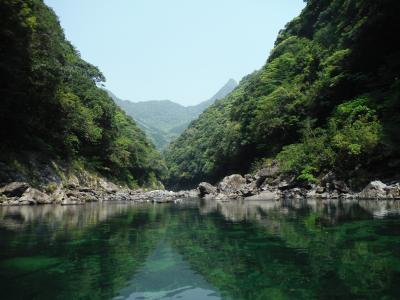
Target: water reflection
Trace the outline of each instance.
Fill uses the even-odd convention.
[[[114,300],[127,299],[131,300],[136,299],[188,299],[199,300],[208,299],[213,300],[220,299],[219,293],[201,276],[193,271],[188,263],[171,245],[166,239],[162,239],[154,250],[147,258],[144,264],[127,284],[127,287],[121,290],[119,294]]]
[[[400,288],[397,284],[400,279],[400,201],[335,201],[293,200],[262,202],[222,202],[209,201],[164,205],[120,203],[96,204],[74,207],[47,206],[31,207],[0,207],[0,287],[3,299],[298,299],[400,299]]]
[[[105,221],[111,217],[125,213],[130,207],[143,208],[147,208],[153,206],[150,204],[137,204],[129,202],[123,202],[119,203],[114,203],[110,204],[106,203],[90,203],[85,205],[79,206],[42,205],[38,206],[5,206],[0,208],[0,225],[11,230],[22,230],[26,226],[36,222],[45,223],[49,226],[56,228],[72,229],[95,225],[101,222]]]
[[[347,220],[377,218],[400,215],[400,201],[396,200],[342,200],[336,199],[330,200],[308,199],[303,199],[299,200],[265,201],[237,201],[223,202],[203,200],[200,202],[199,209],[201,214],[208,214],[218,212],[227,220],[237,222],[248,220],[260,220],[265,219],[267,213],[278,213],[281,215],[287,215],[291,212],[306,214],[309,213],[316,213],[328,223],[333,224]]]

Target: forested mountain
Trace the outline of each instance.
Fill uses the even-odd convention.
[[[176,140],[167,148],[166,157],[171,173],[169,186],[188,186],[206,180],[214,182],[224,175],[235,172],[245,172],[258,166],[267,165],[275,159],[279,163],[281,173],[296,176],[297,180],[316,182],[325,174],[332,171],[339,177],[347,180],[354,187],[370,179],[398,176],[400,165],[400,41],[398,17],[400,13],[400,2],[396,0],[308,0],[305,8],[299,16],[288,23],[278,36],[274,47],[265,65],[258,71],[245,77],[232,94],[210,107]]]
[[[159,100],[136,102],[120,99],[108,91],[109,94],[114,100],[128,115],[132,117],[147,134],[159,150],[161,150],[186,129],[190,122],[199,116],[206,108],[214,103],[217,99],[221,99],[228,95],[235,88],[237,84],[234,79],[230,79],[213,97],[195,106],[183,106],[169,100]]]
[[[134,186],[153,184],[165,169],[161,157],[132,119],[125,114],[99,86],[106,80],[101,72],[94,66],[81,59],[79,52],[66,40],[56,14],[40,0],[1,0],[0,5],[0,97],[0,131],[1,148],[0,152],[1,166],[21,167],[30,152],[49,160],[54,159],[79,163],[105,176]]]

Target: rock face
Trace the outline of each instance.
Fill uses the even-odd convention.
[[[384,183],[380,181],[372,181],[358,194],[358,198],[371,199],[400,199],[400,184],[398,183],[391,185],[387,185]]]
[[[382,198],[386,197],[386,191],[387,185],[383,183],[380,181],[372,181],[359,193],[359,197],[361,198],[370,199]]]
[[[261,191],[259,194],[244,198],[247,200],[254,201],[263,201],[274,200],[278,200],[283,196],[277,191]]]
[[[387,193],[387,197],[390,199],[400,199],[400,183],[397,183],[387,187],[386,189]]]
[[[33,188],[28,188],[30,189],[27,189],[19,200],[19,202],[23,203],[34,204],[48,204],[52,203],[52,199],[46,194],[38,190]]]
[[[309,198],[322,199],[400,199],[400,183],[388,185],[380,181],[371,181],[360,193],[352,192],[345,182],[337,179],[332,173],[328,173],[321,181],[321,185],[317,185],[303,182],[296,182],[294,178],[283,178],[279,176],[275,179],[271,176],[276,176],[278,171],[273,167],[262,169],[254,175],[247,174],[243,177],[240,175],[236,174],[225,177],[215,187],[205,182],[201,183],[198,188],[198,196],[202,198],[213,199],[219,201],[226,201],[238,199],[264,201],[270,201],[282,199],[304,199]]]
[[[98,188],[79,186],[80,182],[75,178],[65,183],[65,186],[56,184],[46,192],[30,187],[29,184],[22,182],[14,182],[5,186],[0,189],[0,205],[26,205],[49,204],[74,205],[79,205],[91,202],[116,201],[128,201],[145,202],[164,203],[180,201],[181,199],[198,197],[196,190],[175,192],[163,190],[144,191],[142,190],[132,190],[115,185],[104,181]],[[217,189],[210,185],[208,185],[212,192]]]
[[[208,194],[215,194],[217,190],[214,186],[206,182],[203,182],[199,184],[198,188],[199,196],[202,197],[203,197]]]
[[[227,194],[233,194],[238,192],[244,187],[246,183],[246,179],[240,175],[236,174],[234,174],[224,178],[218,185],[217,188],[219,192]]]
[[[0,189],[0,195],[4,195],[8,197],[21,197],[24,192],[30,187],[28,183],[24,182],[13,182],[5,186]]]

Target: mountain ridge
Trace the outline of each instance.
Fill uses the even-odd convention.
[[[217,100],[223,98],[233,91],[237,84],[234,79],[229,79],[210,99],[203,101],[196,105],[185,106],[168,99],[164,100],[152,100],[135,102],[128,100],[122,100],[110,91],[106,90],[115,103],[125,111],[130,116],[135,120],[153,142],[158,150],[162,150],[175,138],[186,129],[190,122],[196,119],[203,111]]]

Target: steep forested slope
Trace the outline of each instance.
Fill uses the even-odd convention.
[[[81,59],[78,51],[65,39],[63,31],[54,12],[45,5],[42,0],[1,0],[0,5],[0,90],[0,114],[1,166],[10,165],[18,167],[29,154],[34,152],[47,159],[57,159],[65,161],[77,161],[108,177],[133,185],[153,183],[163,170],[163,162],[151,143],[146,138],[144,134],[126,114],[116,106],[108,94],[97,86],[106,79],[98,69]]]
[[[374,177],[389,177],[399,175],[400,159],[400,74],[399,23],[400,2],[395,0],[308,0],[306,8],[280,32],[269,58],[261,69],[243,79],[234,92],[205,111],[167,150],[166,156],[170,169],[170,185],[191,185],[203,180],[215,181],[222,176],[232,172],[244,172],[259,165],[267,164],[273,159],[279,160],[281,172],[296,175],[298,180],[317,181],[329,171],[334,171],[338,176],[348,180],[354,186]]]
[[[126,100],[125,101],[118,98],[110,92],[107,92],[121,108],[138,123],[138,124],[148,135],[159,150],[161,150],[186,129],[190,122],[199,116],[206,108],[214,103],[217,99],[221,99],[228,95],[237,85],[236,81],[230,79],[213,97],[194,106],[184,106],[169,100],[155,100],[149,101],[133,102]]]

